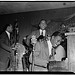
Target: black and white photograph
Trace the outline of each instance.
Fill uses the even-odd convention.
[[[75,1],[0,1],[0,73],[4,73],[5,72],[9,73],[13,72],[14,73],[18,72],[25,73],[31,73],[36,72],[41,73],[39,72],[52,73],[56,73],[54,72],[61,73],[75,73]],[[59,74],[57,75],[62,75],[60,74]]]

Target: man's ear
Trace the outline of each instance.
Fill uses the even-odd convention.
[[[40,28],[40,23],[39,26]]]
[[[52,39],[54,39],[54,36],[52,36]]]
[[[9,29],[9,25],[6,29],[7,31]]]

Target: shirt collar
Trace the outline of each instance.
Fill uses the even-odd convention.
[[[11,34],[7,31],[4,31],[8,34]]]
[[[46,31],[41,29],[40,29],[40,31]]]
[[[10,37],[10,33],[8,31],[4,31],[7,33],[8,37]]]

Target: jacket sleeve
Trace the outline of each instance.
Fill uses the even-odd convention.
[[[6,39],[4,37],[0,37],[0,47],[5,50],[9,52],[11,52],[12,48],[11,50],[11,46],[10,48],[8,45],[6,45],[4,41]]]
[[[56,48],[56,52],[55,56],[54,56],[56,61],[60,61],[63,60],[61,59],[65,57],[65,52],[64,48],[60,45],[61,46],[58,46],[57,50]]]

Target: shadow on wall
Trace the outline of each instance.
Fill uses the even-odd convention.
[[[24,36],[28,35],[33,31],[37,29],[35,28],[33,28],[32,25],[38,25],[41,18],[42,19],[46,19],[48,21],[49,20],[61,18],[62,20],[62,18],[71,14],[75,12],[74,9],[75,11],[75,7],[71,8],[67,8],[57,9],[43,10],[39,11],[25,12],[13,14],[1,15],[0,16],[0,33],[2,33],[4,25],[9,23],[14,24],[15,19],[18,19],[19,24],[18,22],[19,26],[20,36],[20,41],[18,42],[22,43],[22,40]],[[55,31],[59,30],[60,28],[60,21],[59,23],[53,22],[51,23],[49,23],[47,28],[48,28],[49,33],[50,35]]]

